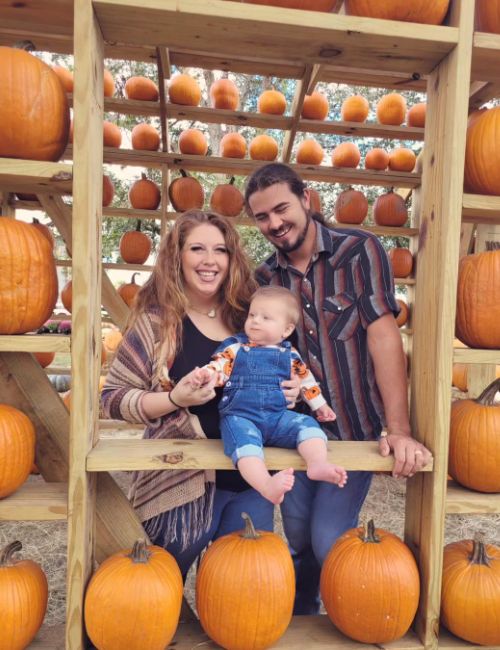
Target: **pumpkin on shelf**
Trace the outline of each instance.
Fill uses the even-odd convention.
[[[337,222],[347,224],[361,224],[367,216],[368,210],[368,201],[364,193],[351,187],[339,193],[335,203],[334,214]]]
[[[247,145],[243,136],[236,132],[230,132],[223,136],[220,142],[220,156],[225,157],[241,159],[245,158],[247,150]]]
[[[285,8],[297,9],[313,11],[330,12],[332,11],[336,4],[336,0],[242,0],[245,2],[253,4],[275,6]]]
[[[141,231],[141,221],[138,219],[135,230],[124,232],[121,237],[119,243],[119,248],[120,254],[125,263],[134,264],[144,264],[150,255],[152,247],[152,241],[148,234]]]
[[[198,106],[201,99],[201,91],[199,86],[195,79],[189,75],[184,73],[174,75],[170,81],[169,86],[169,98],[172,103],[177,104],[191,106]]]
[[[500,4],[499,0],[476,0],[475,6],[476,14],[476,29],[479,31],[490,33],[500,34]]]
[[[22,49],[0,46],[0,157],[47,161],[58,161],[66,148],[69,135],[70,113],[67,96],[59,78],[52,68],[29,52]]]
[[[196,178],[187,175],[185,171],[180,169],[181,176],[174,179],[169,186],[169,198],[172,205],[177,212],[183,212],[190,209],[202,209],[204,202],[204,191],[202,185]]]
[[[411,3],[406,0],[374,0],[345,0],[345,10],[347,15],[362,16],[366,17],[438,25],[442,23],[447,13],[450,0],[413,0]]]
[[[334,167],[352,168],[356,168],[360,161],[360,151],[356,144],[351,142],[343,142],[335,147],[332,153],[332,163]]]
[[[0,274],[2,289],[0,293],[0,334],[21,334],[36,330],[46,322],[52,313],[57,300],[58,290],[58,281],[52,246],[44,235],[32,225],[15,219],[0,216],[0,240],[2,247],[0,258]]]
[[[500,175],[496,172],[497,166],[500,162],[500,152],[497,142],[497,132],[500,121],[500,106],[485,110],[476,111],[469,117],[466,140],[464,183],[468,191],[475,193],[500,196]]]
[[[143,101],[158,101],[159,97],[159,90],[157,84],[152,80],[143,76],[134,76],[127,79],[124,88],[125,96],[129,99]]]
[[[103,75],[103,89],[104,97],[112,97],[115,92],[115,82],[113,77],[110,71],[106,68],[104,68]]]
[[[183,154],[203,156],[207,154],[208,148],[208,142],[205,135],[201,130],[194,128],[190,128],[182,131],[179,137],[178,142],[179,151]]]
[[[147,123],[141,123],[134,126],[131,133],[131,142],[133,150],[157,151],[160,143],[160,135],[157,129],[153,126]]]
[[[128,197],[132,208],[139,210],[156,210],[160,204],[161,194],[157,185],[153,181],[148,179],[145,173],[141,173],[141,179],[135,181],[129,189]]]
[[[106,147],[118,148],[121,146],[122,138],[122,134],[120,129],[117,125],[112,122],[104,120],[103,125],[103,145]]]
[[[73,93],[74,85],[73,73],[65,67],[59,66],[52,66],[53,71],[55,72],[64,88],[67,93],[71,94]]]
[[[400,147],[392,150],[389,154],[389,169],[393,171],[411,172],[414,170],[416,162],[416,154],[409,148]]]
[[[311,95],[306,95],[304,99],[301,113],[301,117],[305,119],[320,120],[325,120],[329,112],[329,105],[328,100],[325,95],[315,90]]]
[[[487,493],[500,493],[500,474],[498,470],[500,466],[500,405],[494,403],[495,396],[500,390],[500,379],[495,379],[482,393],[477,399],[457,400],[452,403],[451,411],[448,472],[459,484],[476,491]]]
[[[68,280],[62,289],[60,295],[61,301],[65,309],[70,313],[72,312],[72,280]]]
[[[102,206],[107,207],[112,203],[114,196],[115,190],[114,185],[109,175],[103,175],[103,183]]]
[[[14,559],[14,554],[22,551],[22,544],[18,541],[14,541],[0,550],[0,628],[2,632],[0,643],[0,647],[6,650],[21,650],[28,647],[42,625],[46,613],[48,600],[48,585],[46,576],[39,564],[31,560],[25,559]]]
[[[361,95],[353,95],[344,100],[341,106],[341,117],[343,121],[358,122],[364,122],[368,116],[369,112],[369,104],[367,99]]]
[[[500,285],[500,250],[492,250],[462,257],[459,263],[457,297],[456,326],[456,337],[469,347],[495,349],[500,348]]]
[[[365,168],[373,170],[385,171],[389,164],[389,155],[384,149],[380,148],[373,148],[366,153],[365,160]]]
[[[424,128],[426,119],[426,108],[427,104],[423,102],[422,103],[418,103],[412,106],[408,110],[406,120],[408,126]]]
[[[292,560],[287,546],[279,536],[271,532],[255,530],[250,518],[246,513],[242,513],[245,523],[245,530],[234,532],[219,538],[209,546],[202,559],[196,578],[196,606],[201,625],[208,636],[220,646],[234,650],[260,650],[274,645],[286,630],[291,620],[295,593],[295,580]]]
[[[320,144],[315,139],[307,138],[302,140],[298,146],[296,154],[296,161],[298,164],[319,165],[322,163],[324,156],[324,151]]]
[[[37,360],[42,368],[48,367],[54,360],[55,356],[55,352],[34,352],[33,355]]]
[[[408,210],[404,199],[391,188],[388,192],[379,195],[375,201],[373,208],[373,217],[376,224],[381,226],[398,227],[402,226],[408,221]]]
[[[159,650],[167,647],[174,636],[178,624],[182,602],[183,584],[182,578],[178,565],[170,553],[157,546],[146,546],[145,540],[138,540],[131,549],[123,550],[108,557],[100,566],[91,578],[86,592],[84,606],[84,621],[89,638],[97,648],[140,648],[144,650]]]
[[[463,392],[468,392],[468,364],[464,363],[454,363],[452,371],[452,386]],[[495,375],[498,380],[500,377],[500,365],[497,365]]]
[[[441,622],[451,632],[458,637],[476,645],[495,646],[500,645],[500,619],[498,615],[500,608],[500,548],[486,543],[480,534],[473,540],[462,540],[448,544],[444,549],[441,604]]]
[[[388,255],[393,271],[394,278],[407,278],[411,273],[413,269],[413,256],[408,248],[401,247],[389,248]]]
[[[399,639],[408,631],[418,607],[420,584],[418,568],[410,549],[395,535],[382,529],[376,529],[371,519],[364,527],[350,529],[340,537],[330,550],[321,570],[320,591],[329,618],[338,629],[350,638],[363,643],[383,644]],[[361,616],[356,616],[355,612],[362,612]]]
[[[396,299],[397,303],[400,308],[400,312],[396,318],[396,323],[400,328],[407,324],[409,317],[409,308],[407,304],[404,300],[400,299]]]
[[[249,152],[250,158],[254,160],[273,161],[278,157],[278,144],[274,138],[266,134],[261,134],[252,139],[249,145]]]
[[[322,204],[321,197],[318,191],[310,187],[308,188],[310,203],[310,208],[313,213],[317,213],[322,214]]]
[[[285,113],[287,104],[284,94],[279,91],[273,89],[269,89],[262,92],[258,98],[257,105],[258,111],[261,113],[278,115],[282,115]]]
[[[241,192],[234,184],[235,178],[231,177],[229,183],[217,185],[210,198],[210,206],[212,210],[224,216],[231,217],[237,217],[242,211],[244,203],[244,198]]]
[[[239,105],[240,97],[238,88],[234,82],[227,78],[221,78],[212,83],[209,93],[212,105],[214,108],[219,109],[237,110]]]
[[[376,108],[376,113],[377,119],[380,124],[398,126],[402,125],[406,117],[407,107],[405,98],[400,93],[392,92],[382,97],[378,102]]]
[[[25,482],[28,477],[35,458],[35,429],[30,419],[18,409],[6,404],[0,404],[0,498],[4,498],[14,492]]]
[[[125,283],[120,286],[117,291],[120,296],[127,305],[127,306],[132,307],[134,303],[137,294],[141,287],[141,286],[135,283],[135,277],[141,273],[136,272],[132,274],[130,283]]]

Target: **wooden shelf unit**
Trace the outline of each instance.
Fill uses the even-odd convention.
[[[14,494],[0,500],[0,520],[20,521],[39,520],[37,521],[66,520],[67,516],[67,483],[49,483],[41,481],[32,481],[24,484]]]

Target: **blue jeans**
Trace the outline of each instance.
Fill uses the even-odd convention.
[[[345,531],[358,525],[358,516],[369,489],[372,476],[372,472],[350,471],[346,485],[342,488],[330,483],[309,480],[304,472],[296,472],[294,488],[285,495],[281,508],[285,533],[288,540],[294,563],[296,575],[296,593],[294,615],[307,614],[318,614],[320,605],[319,592],[319,578],[322,564],[332,545]]]
[[[273,531],[273,521],[274,505],[251,488],[242,492],[234,492],[217,489],[214,496],[213,516],[210,529],[198,540],[182,552],[180,541],[170,543],[166,548],[175,558],[180,568],[183,578],[185,578],[190,567],[209,542],[229,533],[244,529],[244,521],[241,516],[242,511],[248,513],[252,520],[256,529]],[[177,540],[181,539],[180,530],[183,518],[179,517]]]

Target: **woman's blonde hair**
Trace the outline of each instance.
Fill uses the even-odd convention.
[[[228,252],[229,259],[227,276],[220,289],[221,317],[225,325],[232,331],[237,331],[242,328],[252,293],[256,286],[248,257],[241,246],[239,234],[229,220],[213,212],[200,210],[190,210],[177,217],[171,229],[161,243],[153,270],[149,278],[138,292],[129,324],[129,328],[141,313],[153,310],[159,311],[163,332],[162,359],[170,359],[179,351],[182,340],[182,324],[188,305],[183,283],[181,257],[183,246],[192,230],[201,225],[207,224],[216,227],[222,233]]]

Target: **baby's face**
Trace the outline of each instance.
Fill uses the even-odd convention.
[[[293,324],[290,323],[285,305],[278,299],[258,296],[251,303],[245,324],[244,329],[250,341],[259,345],[274,345],[278,344],[285,338],[290,335],[294,328]]]

